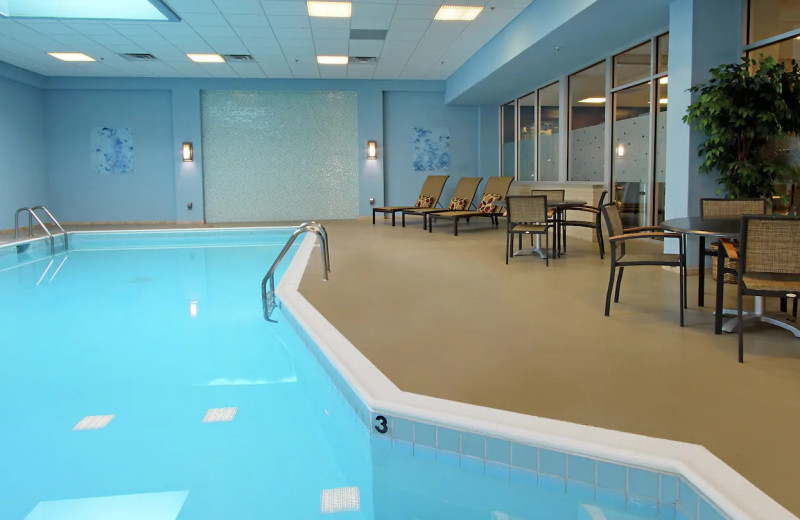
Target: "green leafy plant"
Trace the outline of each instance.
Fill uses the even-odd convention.
[[[797,169],[787,164],[782,149],[768,145],[787,136],[800,132],[800,68],[794,59],[789,68],[770,57],[763,57],[759,60],[743,58],[741,63],[722,65],[710,70],[712,77],[707,83],[693,86],[690,91],[700,95],[688,108],[682,120],[708,136],[707,140],[698,147],[698,155],[705,158],[699,169],[705,173],[719,172],[719,183],[731,198],[771,197],[776,180],[790,179],[797,175]]]

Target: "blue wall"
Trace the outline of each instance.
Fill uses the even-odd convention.
[[[430,174],[450,174],[441,197],[443,205],[451,199],[458,178],[480,176],[479,155],[479,109],[474,106],[445,106],[443,92],[384,92],[384,129],[387,145],[385,155],[385,199],[387,205],[402,205],[415,203],[424,180]],[[448,128],[450,132],[450,171],[438,172],[415,172],[412,165],[412,132],[414,127],[435,128]]]
[[[48,151],[48,175],[53,196],[51,211],[64,222],[171,221],[175,219],[175,177],[173,163],[171,94],[167,91],[152,91],[50,90],[45,93],[45,108],[47,120],[46,135]],[[92,172],[90,148],[90,138],[93,128],[103,127],[130,128],[132,136],[134,151],[133,175],[96,174]]]
[[[0,229],[13,228],[13,214],[19,207],[36,205],[49,203],[46,169],[46,150],[44,144],[44,130],[43,91],[39,88],[3,78],[0,73],[0,223]],[[27,227],[27,218],[20,218],[20,224]]]

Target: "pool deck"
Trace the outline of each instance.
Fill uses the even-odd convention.
[[[786,331],[763,324],[745,333],[745,364],[736,360],[736,335],[713,335],[713,283],[707,277],[705,309],[696,308],[697,277],[689,277],[689,305],[684,329],[678,326],[678,287],[676,274],[659,268],[628,268],[618,304],[612,304],[611,317],[602,316],[609,261],[600,259],[595,244],[571,237],[567,254],[546,267],[539,257],[521,257],[504,264],[505,229],[491,229],[483,219],[460,227],[458,238],[443,224],[429,235],[415,219],[408,228],[391,227],[390,220],[325,222],[330,238],[332,270],[329,282],[321,282],[319,258],[313,254],[300,287],[301,293],[399,388],[408,392],[582,424],[703,445],[796,515],[800,516],[799,479],[796,468],[800,468],[800,401],[800,342]],[[211,227],[211,226],[148,224],[67,226],[67,230]],[[726,306],[734,307],[735,287],[726,286]],[[259,224],[217,224],[213,228]],[[11,238],[0,233],[0,244]]]
[[[800,342],[787,331],[763,324],[745,333],[745,364],[736,362],[736,334],[713,335],[713,283],[707,282],[707,308],[696,307],[697,277],[689,277],[689,305],[684,329],[678,325],[678,275],[659,268],[628,268],[618,304],[612,304],[611,317],[602,316],[609,262],[599,258],[596,244],[572,238],[568,254],[547,266],[537,257],[513,258],[507,267],[503,258],[504,229],[492,230],[482,220],[461,228],[457,238],[443,225],[430,235],[417,222],[405,229],[381,219],[375,227],[368,221],[326,222],[330,240],[332,271],[329,282],[320,282],[318,258],[313,254],[299,291],[397,386],[409,392],[571,422],[703,445],[796,515],[800,515],[797,469],[800,465],[800,406],[794,396],[800,395]],[[727,286],[727,306],[733,307],[735,287]]]

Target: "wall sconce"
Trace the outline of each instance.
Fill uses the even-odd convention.
[[[182,158],[184,162],[189,162],[193,161],[193,144],[190,142],[184,142],[182,145]]]
[[[621,143],[617,145],[616,151],[616,155],[619,157],[623,157],[625,154],[625,148],[623,144]]]
[[[369,140],[367,144],[367,158],[372,160],[377,159],[377,142],[373,140]]]

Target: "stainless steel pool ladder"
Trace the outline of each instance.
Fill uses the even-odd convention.
[[[315,234],[320,244],[321,257],[323,273],[322,276],[323,281],[328,281],[328,274],[331,270],[330,265],[330,259],[327,233],[323,225],[313,221],[309,221],[301,224],[297,227],[264,277],[261,284],[262,296],[262,303],[265,321],[276,322],[270,318],[272,313],[277,305],[274,292],[274,275],[275,271],[286,254],[298,236],[307,232],[311,232]],[[269,283],[269,290],[267,290],[267,283]]]
[[[61,232],[64,238],[64,249],[68,250],[68,234],[47,208],[41,205],[33,207],[27,207],[19,208],[15,214],[15,224],[14,239],[17,239],[19,235],[19,215],[24,212],[28,212],[28,236],[33,236],[33,218],[40,225],[50,239],[51,250],[51,254],[55,254],[54,236],[48,229],[36,213],[37,210],[44,211],[52,222]]]

